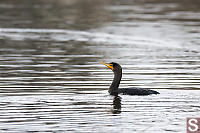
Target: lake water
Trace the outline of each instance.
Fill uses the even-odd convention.
[[[200,1],[194,0],[120,0],[116,1],[110,0],[50,0],[46,1],[42,0],[0,0],[0,7],[0,102],[0,132],[10,132],[14,133],[19,132],[52,132],[56,133],[67,132],[107,132],[120,133],[124,132],[149,133],[184,133],[186,128],[186,117],[199,117],[200,107],[200,7]],[[154,89],[160,92],[160,95],[140,96],[134,96],[122,95],[115,97],[109,95],[108,89],[113,77],[113,73],[99,62],[101,61],[110,62],[118,62],[123,67],[123,78],[120,87],[137,87]]]

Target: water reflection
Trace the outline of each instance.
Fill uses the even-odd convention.
[[[0,132],[117,132],[150,132],[154,133],[169,132],[184,132],[185,126],[183,122],[187,116],[198,116],[200,111],[199,104],[200,73],[199,69],[200,61],[199,29],[200,23],[200,1],[194,0],[175,0],[171,1],[155,0],[151,1],[147,0],[120,0],[116,1],[108,0],[36,0],[32,1],[22,0],[0,0],[0,74]],[[123,95],[112,97],[107,93],[107,88],[110,84],[113,75],[111,71],[107,71],[99,62],[103,60],[106,62],[117,62],[121,64],[123,68],[123,79],[120,87],[137,87],[155,89],[159,89],[160,95],[140,97]]]
[[[112,113],[115,114],[120,114],[121,112],[121,97],[119,96],[114,96],[113,99],[113,106]]]

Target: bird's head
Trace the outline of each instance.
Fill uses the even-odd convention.
[[[116,71],[120,71],[122,69],[120,65],[117,63],[113,62],[106,64],[108,63],[101,62],[101,64],[103,64],[109,68],[114,72]]]

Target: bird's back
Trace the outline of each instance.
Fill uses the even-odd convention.
[[[141,88],[131,87],[133,88],[119,88],[118,91],[119,95],[120,93],[126,95],[148,95],[155,94],[159,94],[159,92],[153,90]]]

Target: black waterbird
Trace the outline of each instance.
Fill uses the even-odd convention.
[[[110,84],[109,91],[110,95],[116,95],[120,94],[129,95],[146,95],[157,94],[161,94],[158,92],[153,90],[141,88],[132,87],[130,88],[118,88],[122,77],[122,68],[118,63],[112,62],[107,64],[103,62],[100,62],[109,68],[114,72],[114,78],[111,85]]]

